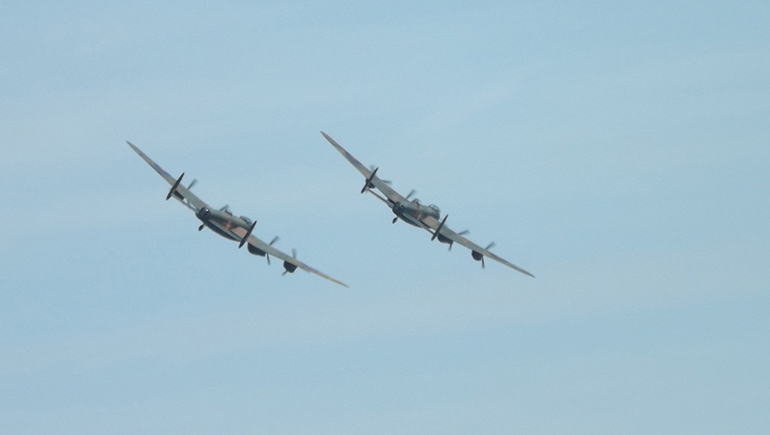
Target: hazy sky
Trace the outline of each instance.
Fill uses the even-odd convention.
[[[764,1],[512,2],[168,2],[29,2],[5,2],[0,9],[0,296],[0,432],[9,434],[264,433],[361,434],[567,433],[586,434],[765,434],[770,432],[770,174],[770,4]],[[194,191],[204,200],[259,221],[254,234],[266,241],[280,234],[277,247],[350,285],[349,290],[302,271],[282,278],[280,261],[270,265],[209,231],[197,232],[198,220],[180,204],[163,200],[169,186],[124,143],[129,139],[171,173],[200,180]],[[430,243],[430,234],[398,222],[376,198],[358,193],[364,180],[319,134],[322,129],[404,194],[414,187],[423,202],[438,204],[450,217],[447,224],[483,246],[494,239],[496,253],[535,274],[536,280],[490,261],[484,271],[465,248]]]

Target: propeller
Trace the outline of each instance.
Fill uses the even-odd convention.
[[[251,235],[257,223],[256,219],[247,231],[245,235],[241,240],[238,247],[240,249],[243,245],[247,243],[248,239]]]
[[[166,200],[168,201],[175,192],[177,188],[180,184],[185,174],[183,172],[173,185],[167,195]]]
[[[296,258],[296,249],[294,248],[292,248],[292,256],[295,260]],[[284,273],[283,271],[282,276],[286,275],[288,272],[288,270],[284,270]]]
[[[406,197],[407,201],[408,200],[415,194],[416,194],[416,190],[412,189]]]
[[[456,234],[463,236],[461,235],[465,235],[469,233],[469,230],[464,230],[462,231]],[[454,241],[449,244],[449,246],[448,250],[451,251]]]
[[[368,190],[372,180],[373,180],[376,175],[378,168],[375,168],[369,177],[366,179],[364,187],[361,190],[361,194],[362,194]]]
[[[485,249],[485,251],[487,251],[493,247],[494,245],[495,247],[495,242],[490,242]],[[484,269],[485,267],[484,258],[483,254],[481,258],[482,268]]]
[[[279,240],[279,238],[280,237],[276,236],[269,242],[269,245],[272,246],[275,242]],[[267,264],[270,265],[270,257],[268,253],[266,253],[266,256]]]
[[[440,233],[440,231],[444,225],[448,217],[448,215],[445,215],[444,219],[441,221],[437,228],[434,232],[431,238],[431,241],[435,240],[436,238]]]
[[[193,179],[191,183],[188,185],[187,190],[191,190],[197,183],[198,181],[197,179]]]
[[[202,207],[201,209],[197,210],[196,215],[201,221],[202,223],[198,228],[199,232],[203,230],[205,226],[205,225],[209,218],[211,213],[209,209],[206,207]]]
[[[389,180],[383,180],[381,179],[382,182],[388,185],[390,185],[393,183]],[[370,165],[369,168],[372,171],[376,171],[377,168],[373,165]]]
[[[225,211],[229,209],[229,205],[227,204],[224,205],[224,206],[219,209],[219,211]]]

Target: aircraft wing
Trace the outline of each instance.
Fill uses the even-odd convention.
[[[455,232],[446,226],[440,226],[439,234],[469,249],[494,260],[511,268],[534,278],[534,275],[500,257],[486,249],[481,247]],[[423,223],[435,231],[439,226],[441,222],[430,216],[423,219]]]
[[[195,195],[187,188],[180,184],[175,191],[178,194],[172,195],[186,206],[196,211],[208,206],[207,204]],[[134,145],[126,140],[128,145],[160,175],[172,186],[176,183],[177,179],[172,176]]]
[[[284,253],[273,246],[263,241],[252,234],[248,238],[247,242],[257,248],[274,257],[294,265],[304,270],[312,273],[345,287],[349,287],[347,285],[323,273],[300,261],[295,258]],[[245,236],[247,230],[239,227],[231,230],[242,237]]]
[[[364,165],[348,152],[333,139],[325,133],[321,132],[328,142],[354,166],[367,180],[371,177],[372,171]],[[382,180],[376,176],[372,178],[371,182],[377,189],[381,191],[390,202],[389,206],[398,202],[408,202],[408,200],[397,192]]]

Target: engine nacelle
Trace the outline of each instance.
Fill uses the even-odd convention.
[[[437,236],[438,239],[440,243],[442,243],[452,245],[453,243],[454,242],[450,239],[444,236],[439,233]]]
[[[476,251],[472,251],[472,258],[476,261],[482,261],[483,259],[483,255],[480,253]]]
[[[264,257],[266,254],[266,252],[250,244],[247,245],[249,253],[259,256]]]
[[[211,211],[207,208],[205,207],[201,209],[196,213],[196,217],[200,220],[204,222],[207,222],[211,215]]]
[[[395,204],[394,205],[392,209],[392,210],[395,215],[400,216],[402,215],[405,209],[404,205],[400,202],[399,202]]]
[[[290,273],[294,273],[294,272],[297,268],[297,266],[293,264],[286,261],[285,260],[283,264],[285,271],[285,272]]]

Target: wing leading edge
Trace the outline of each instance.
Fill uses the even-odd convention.
[[[369,169],[347,151],[332,138],[324,132],[321,132],[325,139],[368,180],[371,176],[373,171]],[[378,190],[382,192],[391,203],[404,202],[408,200],[393,189],[375,174],[370,181]]]
[[[294,265],[306,271],[310,272],[347,288],[348,286],[342,282],[331,277],[292,257],[280,251],[271,245],[263,241],[252,234],[248,234],[247,242],[268,254]],[[197,211],[209,206],[203,201],[195,195],[191,193],[189,189],[179,184],[172,192],[179,193],[180,197],[176,195],[171,195],[193,211]],[[129,146],[149,165],[171,185],[174,186],[180,180],[171,175],[145,154],[137,147],[130,142],[126,141]],[[241,237],[245,237],[247,230],[242,228],[235,228],[231,231]]]
[[[469,249],[494,260],[511,268],[519,272],[534,278],[535,276],[529,272],[513,264],[491,252],[487,249],[483,248],[467,239],[444,225],[439,231],[439,234],[451,240],[452,242],[457,243]],[[430,216],[424,223],[435,231],[439,227],[439,222]]]
[[[325,274],[310,266],[300,261],[295,258],[284,253],[273,246],[265,242],[253,235],[249,235],[247,242],[257,248],[274,257],[289,263],[302,269],[317,275],[328,280],[348,288],[346,284]],[[240,228],[235,231],[238,233],[242,230],[244,234],[241,236],[244,236],[246,230]]]
[[[209,206],[207,204],[191,192],[188,188],[181,185],[176,186],[175,192],[182,196],[172,195],[172,196],[184,204],[184,205],[197,211]],[[126,141],[127,144],[151,167],[172,186],[179,180],[172,176],[144,153],[137,147],[130,142]]]
[[[434,233],[439,229],[439,234],[481,255],[488,257],[519,272],[534,278],[534,275],[500,257],[486,249],[479,246],[447,227],[440,224],[438,220],[428,215],[420,221],[404,216],[416,225],[430,232]],[[375,193],[369,191],[392,208],[394,203],[409,201],[376,176],[372,177],[371,183],[387,197],[388,202]],[[322,131],[321,133],[327,141],[367,179],[371,177],[373,171],[370,170],[328,135]]]

